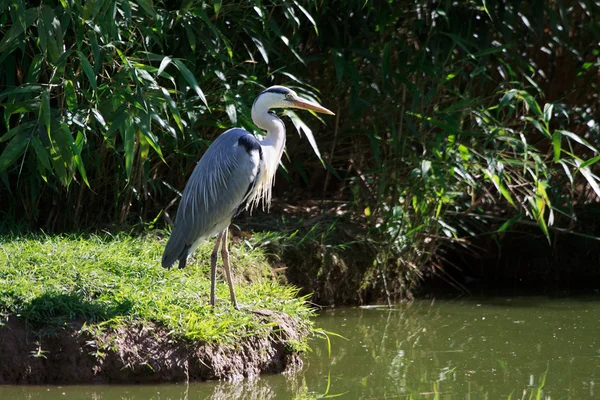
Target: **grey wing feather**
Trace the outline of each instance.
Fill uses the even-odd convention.
[[[207,150],[195,168],[185,187],[177,213],[174,226],[163,256],[162,263],[163,267],[170,267],[176,260],[184,260],[198,245],[201,241],[217,234],[227,227],[235,213],[248,196],[249,191],[256,179],[260,169],[260,147],[254,151],[249,151],[238,143],[241,136],[250,135],[247,131],[240,129],[231,129],[219,136]]]

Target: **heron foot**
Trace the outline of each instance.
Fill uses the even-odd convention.
[[[236,310],[241,310],[247,307],[241,306],[236,302],[238,301],[232,301],[231,304],[232,308]],[[223,302],[226,300],[217,299],[219,298],[213,299],[212,298],[208,301],[210,302],[210,306],[214,308],[216,303],[218,302],[219,303]]]

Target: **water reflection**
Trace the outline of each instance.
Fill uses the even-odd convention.
[[[311,345],[313,350],[304,357],[305,364],[301,371],[291,374],[268,376],[233,383],[225,382],[146,386],[0,387],[0,399],[161,399],[251,399],[311,399],[337,395],[344,399],[429,399],[530,399],[592,399],[597,397],[596,383],[600,374],[600,302],[590,301],[536,298],[503,298],[462,301],[427,302],[419,301],[393,308],[339,309],[322,313],[316,320],[316,325],[324,330],[343,334],[348,341],[331,335],[331,355],[325,340],[315,339]]]
[[[143,399],[162,400],[181,400],[202,399],[225,400],[236,399],[253,400],[292,399],[311,399],[317,397],[309,393],[305,382],[300,371],[296,373],[242,380],[235,382],[211,382],[184,384],[144,385],[78,385],[56,386],[0,386],[0,399],[45,400],[72,399],[115,400],[139,400]]]
[[[533,392],[533,399],[539,394],[543,398],[596,398],[595,383],[600,372],[600,325],[596,317],[600,309],[600,302],[522,298],[436,303],[418,302],[391,310],[382,309],[334,311],[321,316],[318,321],[319,326],[341,332],[352,340],[346,346],[334,338],[333,347],[337,353],[327,365],[322,357],[311,358],[311,367],[320,368],[319,376],[331,371],[333,389],[356,394],[356,398],[367,398],[387,396],[406,398],[437,394],[445,398],[466,398],[476,394],[476,398],[500,399],[529,397]]]

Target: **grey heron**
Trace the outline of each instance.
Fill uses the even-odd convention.
[[[215,302],[216,272],[219,248],[221,247],[221,256],[233,306],[237,307],[236,299],[230,272],[228,242],[228,230],[232,219],[245,208],[251,208],[261,203],[267,206],[271,203],[271,193],[277,169],[285,147],[286,133],[284,122],[269,110],[276,108],[294,108],[310,110],[320,113],[335,115],[331,111],[314,102],[301,98],[291,89],[281,86],[272,86],[261,92],[254,102],[251,113],[254,124],[266,132],[266,137],[261,141],[248,131],[238,128],[229,129],[218,137],[208,148],[197,164],[184,189],[171,234],[165,248],[162,260],[162,267],[170,268],[175,262],[179,260],[179,268],[184,268],[189,257],[201,242],[216,235],[216,242],[211,255],[211,281],[210,304],[214,306]]]

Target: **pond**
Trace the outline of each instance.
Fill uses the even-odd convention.
[[[172,385],[114,386],[8,386],[0,387],[0,399],[161,399],[307,399],[337,396],[343,399],[590,399],[600,397],[600,389],[595,387],[600,376],[600,299],[574,299],[535,297],[513,297],[458,300],[417,301],[392,308],[343,308],[324,312],[314,320],[318,328],[343,335],[345,339],[330,334],[330,354],[327,340],[316,339],[311,342],[312,351],[304,357],[304,367],[297,373],[264,377],[235,383],[217,382]]]

